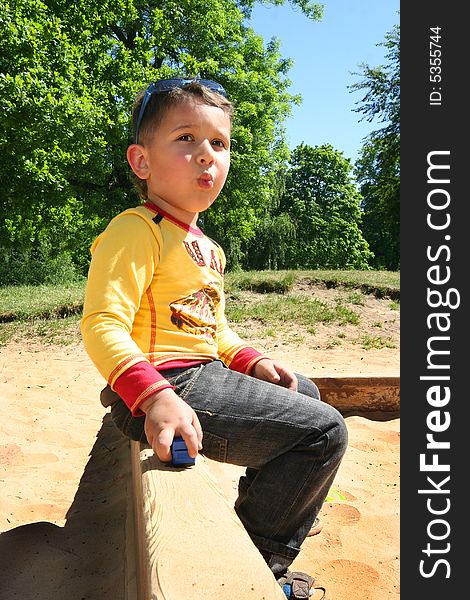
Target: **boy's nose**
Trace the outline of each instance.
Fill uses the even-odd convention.
[[[208,140],[203,141],[198,148],[197,159],[198,163],[202,165],[207,164],[212,164],[214,161],[214,151],[212,146]]]

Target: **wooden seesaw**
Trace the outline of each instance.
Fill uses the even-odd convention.
[[[127,587],[127,600],[285,600],[285,595],[239,520],[232,506],[221,491],[216,479],[210,470],[210,461],[199,455],[194,466],[179,468],[159,461],[149,446],[131,441],[134,558],[128,560]],[[324,401],[336,407],[344,416],[359,415],[378,420],[386,420],[399,417],[399,377],[318,378],[313,381],[318,385]]]
[[[360,376],[362,377],[316,377],[312,378],[318,387],[323,401],[333,406],[346,417],[355,415],[381,421],[398,418],[400,414],[400,377]]]
[[[160,462],[150,447],[131,441],[131,451],[135,523],[134,527],[136,562],[136,600],[263,600],[285,600],[285,596],[265,562],[251,540],[230,504],[220,490],[203,456],[198,456],[195,465],[188,468],[179,468]]]

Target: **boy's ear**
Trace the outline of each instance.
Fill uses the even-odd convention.
[[[143,146],[139,144],[133,144],[128,147],[127,152],[127,159],[129,164],[135,175],[141,179],[147,179],[149,176],[149,170],[145,150]]]

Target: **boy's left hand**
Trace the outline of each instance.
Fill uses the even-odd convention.
[[[256,363],[252,370],[252,374],[255,378],[279,385],[291,390],[297,391],[298,385],[298,381],[295,375],[291,370],[279,363],[268,358],[263,358]]]

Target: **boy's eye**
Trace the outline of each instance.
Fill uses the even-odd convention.
[[[193,141],[194,138],[193,137],[191,134],[186,134],[179,136],[178,140],[185,141]]]
[[[224,141],[215,139],[217,140],[213,140],[212,143],[214,145],[221,148],[226,148],[226,145]]]

